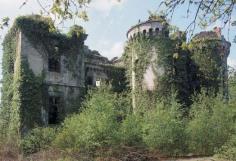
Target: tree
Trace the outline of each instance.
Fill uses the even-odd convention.
[[[166,7],[165,11],[167,15],[171,15],[172,16],[177,7],[181,6],[182,5],[187,5],[187,17],[190,15],[191,11],[195,11],[193,20],[192,20],[186,30],[190,30],[192,34],[196,26],[196,25],[198,21],[200,25],[204,27],[217,21],[217,20],[221,20],[224,24],[224,26],[229,23],[231,24],[235,24],[236,22],[232,22],[232,15],[236,8],[236,0],[163,0],[160,4],[160,6],[162,6]]]
[[[43,3],[42,0],[36,0],[41,10],[40,9],[41,14],[52,15],[53,15],[54,18],[58,20],[58,19],[63,21],[64,20],[77,18],[81,18],[85,20],[88,20],[88,17],[85,11],[85,10],[87,6],[91,1],[92,0],[47,0],[46,3]],[[22,5],[21,7],[25,5],[27,5],[28,0],[26,0]]]
[[[0,23],[0,29],[2,29],[7,26],[8,26],[9,20],[9,18],[8,17],[4,17],[4,19],[3,17]]]
[[[65,20],[82,18],[83,20],[88,21],[88,18],[86,10],[87,6],[91,1],[92,0],[47,0],[43,2],[41,1],[43,0],[34,0],[38,3],[40,10],[40,14],[45,16],[49,16],[53,18],[54,22],[56,21],[61,22]],[[10,19],[8,17],[4,17],[0,22],[0,29],[2,29],[5,27],[7,27]],[[25,0],[20,7],[21,8],[22,8],[26,5],[27,5],[29,0]]]

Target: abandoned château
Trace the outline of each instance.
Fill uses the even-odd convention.
[[[80,104],[87,90],[92,87],[98,87],[103,83],[109,83],[114,91],[119,92],[128,88],[132,88],[133,107],[136,108],[135,91],[141,90],[146,91],[161,92],[161,87],[165,89],[172,87],[172,82],[175,86],[175,89],[181,89],[179,95],[190,96],[192,91],[198,90],[202,87],[211,88],[215,88],[217,92],[221,92],[223,96],[227,98],[228,89],[227,88],[227,58],[229,54],[230,44],[221,34],[220,28],[216,28],[212,31],[202,32],[193,37],[191,49],[182,49],[186,41],[184,33],[180,32],[176,32],[169,46],[158,45],[162,40],[167,43],[171,36],[167,23],[163,17],[153,17],[130,28],[127,33],[127,44],[125,48],[125,52],[120,59],[116,58],[109,60],[101,55],[96,51],[90,50],[84,43],[87,36],[82,27],[74,25],[67,34],[63,34],[57,31],[51,19],[35,15],[16,18],[13,26],[9,31],[4,40],[3,45],[3,71],[2,106],[6,109],[15,109],[20,111],[22,128],[23,131],[36,126],[42,126],[58,123],[64,119],[67,114],[79,111]],[[207,56],[207,64],[200,62],[201,54],[208,50],[212,53]],[[169,55],[166,60],[170,60],[171,64],[166,64],[160,63],[165,50]],[[145,47],[138,50],[131,45],[146,43]],[[207,42],[216,42],[217,46],[213,46]],[[216,67],[220,67],[219,70],[209,69]],[[171,81],[167,81],[166,77],[172,79]],[[169,84],[163,87],[162,84]]]

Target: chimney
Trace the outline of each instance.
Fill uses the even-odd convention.
[[[221,37],[221,28],[219,27],[214,27],[214,32],[218,35],[216,36]]]

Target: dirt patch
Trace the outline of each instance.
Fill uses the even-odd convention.
[[[154,150],[152,151],[147,150],[143,148],[133,147],[121,147],[119,148],[102,148],[92,152],[69,152],[61,151],[54,149],[39,152],[31,155],[25,158],[23,161],[49,161],[47,160],[54,161],[86,161],[217,161],[210,157],[204,157],[198,158],[200,157],[176,158],[169,158],[165,156],[160,154],[159,152]],[[15,161],[13,160],[0,160],[1,161]]]

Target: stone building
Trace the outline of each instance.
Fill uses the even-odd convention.
[[[125,51],[125,56],[131,58],[127,60],[132,62],[130,67],[131,71],[128,80],[129,78],[133,93],[133,107],[135,108],[137,103],[136,96],[137,91],[141,88],[145,91],[153,91],[154,94],[160,92],[159,87],[163,85],[162,93],[165,94],[168,89],[170,92],[172,87],[179,92],[179,96],[183,101],[182,103],[189,102],[192,92],[201,90],[201,88],[212,89],[217,93],[220,92],[226,99],[228,96],[228,86],[227,81],[228,77],[227,72],[227,60],[230,50],[231,43],[227,41],[221,33],[221,29],[217,27],[212,31],[205,31],[195,35],[189,43],[186,42],[186,37],[183,32],[177,32],[170,35],[168,27],[169,25],[162,16],[157,16],[153,17],[149,17],[148,21],[140,22],[129,29],[127,33],[127,51]],[[173,44],[166,44],[166,49],[173,48],[173,50],[169,50],[170,53],[161,53],[160,51],[161,39],[169,39],[167,40]],[[136,49],[129,49],[134,43],[147,49],[134,50]],[[158,60],[164,56],[166,61],[169,61],[169,66],[161,64]],[[141,70],[143,73],[138,72],[137,70],[143,62],[140,61],[146,61],[145,69]],[[187,46],[196,45],[191,49],[183,49],[181,44],[185,44]],[[201,59],[195,59],[196,57],[200,57],[208,59],[208,62],[204,64]],[[143,46],[143,41],[147,41],[152,44],[147,47]],[[146,58],[139,54],[145,54],[147,60],[139,60]],[[161,81],[164,77],[166,81]],[[206,52],[210,53],[209,55],[205,54]],[[200,46],[205,43],[204,47]],[[217,44],[214,46],[210,45],[212,44]],[[204,68],[209,70],[201,70]],[[202,42],[200,43],[193,43],[195,42]],[[188,98],[183,98],[183,96]]]
[[[50,19],[34,15],[20,17],[16,20],[13,26],[5,38],[3,45],[4,47],[3,62],[3,77],[2,100],[3,107],[10,109],[19,108],[23,130],[39,125],[44,125],[55,124],[63,120],[66,115],[78,111],[82,100],[88,88],[101,86],[101,82],[110,83],[115,86],[115,82],[119,85],[119,80],[114,75],[121,76],[125,69],[116,66],[105,57],[102,56],[96,51],[91,50],[83,44],[87,36],[81,27],[77,26],[72,27],[67,35],[59,33],[54,27],[50,26]],[[10,97],[6,97],[8,93],[10,93]],[[17,102],[16,106],[14,102]]]
[[[80,26],[73,26],[67,34],[63,34],[57,31],[50,19],[36,15],[31,16],[25,16],[17,18],[13,26],[5,38],[3,44],[3,70],[2,107],[4,108],[6,120],[16,114],[13,110],[18,110],[20,114],[21,124],[23,131],[36,126],[55,124],[63,120],[67,114],[79,111],[80,104],[88,88],[101,86],[102,83],[110,83],[114,91],[119,92],[126,88],[127,81],[124,73],[131,71],[128,77],[132,91],[133,105],[134,109],[136,106],[136,90],[140,88],[145,91],[150,91],[154,93],[161,85],[164,91],[158,91],[160,95],[164,95],[166,90],[170,90],[173,84],[179,89],[181,97],[190,96],[191,92],[201,87],[211,87],[205,82],[211,82],[218,91],[222,91],[223,95],[227,97],[228,90],[227,83],[227,58],[229,54],[230,44],[223,37],[219,28],[215,28],[215,31],[202,32],[196,35],[191,41],[196,46],[189,50],[182,48],[182,44],[186,42],[185,36],[180,31],[175,38],[170,38],[168,24],[163,17],[159,16],[153,17],[144,22],[140,22],[129,29],[127,33],[127,45],[133,42],[139,43],[143,39],[148,42],[144,53],[130,49],[124,53],[121,59],[116,58],[109,60],[101,55],[96,51],[90,50],[84,43],[87,36]],[[212,54],[207,57],[211,60],[215,61],[220,70],[201,70],[208,69],[209,62],[204,64],[193,56],[205,57],[205,48]],[[164,65],[158,62],[162,56],[166,57],[168,62]],[[208,43],[209,41],[218,44],[213,47]],[[160,48],[162,41],[168,45]],[[124,57],[129,57],[128,62],[125,62]],[[137,68],[141,68],[142,73],[137,72]],[[161,50],[166,50],[163,53],[168,55],[161,55]],[[201,40],[205,46],[198,45]],[[192,70],[192,65],[198,70]],[[213,75],[215,79],[208,79]]]
[[[199,73],[200,80],[199,82],[201,86],[205,87],[207,89],[215,89],[216,92],[220,92],[224,97],[224,98],[228,99],[228,70],[227,59],[229,55],[230,51],[231,43],[227,41],[224,37],[221,32],[221,28],[217,27],[216,27],[211,31],[207,31],[201,32],[195,35],[191,41],[192,42],[191,51],[194,54],[193,59],[196,65],[198,65],[200,74]],[[195,60],[196,57],[201,57],[201,59],[199,59]]]

